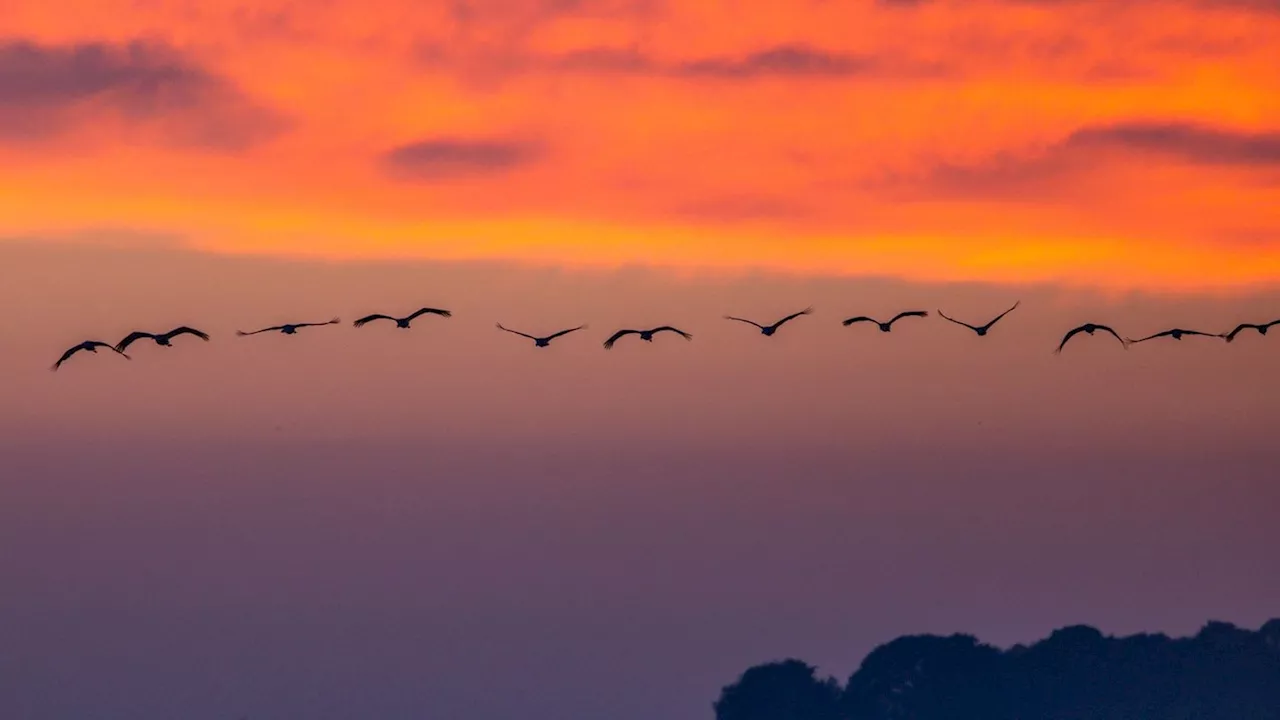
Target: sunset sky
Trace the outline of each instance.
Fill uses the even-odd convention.
[[[1155,341],[1125,350],[1108,337],[1078,338],[1060,358],[1051,352],[1066,329],[1094,320],[1136,337],[1179,326],[1213,332],[1280,317],[1280,4],[1261,0],[1108,3],[1080,0],[664,2],[660,0],[398,0],[226,3],[164,0],[0,0],[0,602],[0,717],[13,720],[225,718],[709,719],[715,694],[751,664],[796,655],[843,679],[872,647],[903,633],[970,632],[997,643],[1025,642],[1082,621],[1108,632],[1190,632],[1211,617],[1254,627],[1280,611],[1279,334]],[[47,368],[70,345],[186,324],[213,337],[75,357],[56,374]],[[923,308],[980,323],[1022,302],[986,339],[935,317],[904,321],[888,335],[840,319]],[[425,304],[452,309],[454,318],[421,317],[410,331],[349,322],[372,311],[403,315]],[[623,341],[607,353],[598,344],[617,328],[670,324],[694,336]],[[237,339],[233,331],[337,316],[341,326]],[[722,314],[771,321],[811,305],[816,309],[768,338]],[[588,323],[545,350],[493,328],[495,321],[537,335]]]

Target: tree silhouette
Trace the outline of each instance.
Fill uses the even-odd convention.
[[[723,689],[719,700],[713,704],[717,720],[840,720],[839,706],[840,688],[835,678],[817,679],[814,668],[798,660],[789,659],[751,668],[746,671],[737,682]]]
[[[1255,632],[1221,622],[1209,622],[1192,638],[1171,639],[1158,633],[1112,638],[1089,626],[1066,626],[1039,642],[1002,651],[966,635],[902,637],[877,648],[867,656],[842,691],[834,681],[817,679],[813,668],[795,659],[749,669],[736,684],[726,687],[715,705],[717,720],[1217,720],[1280,720],[1280,622],[1277,618]]]

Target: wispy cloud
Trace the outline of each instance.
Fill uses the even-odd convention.
[[[247,97],[234,83],[211,72],[172,47],[162,43],[137,41],[117,44],[97,42],[62,45],[44,45],[25,40],[0,41],[0,142],[40,141],[68,133],[92,123],[96,127],[103,126],[104,114],[128,130],[152,130],[159,142],[221,150],[238,150],[278,133],[286,124],[280,116]]]
[[[504,172],[536,160],[542,153],[541,145],[524,141],[504,139],[474,139],[450,137],[439,137],[420,140],[393,148],[385,152],[381,158],[382,168],[392,177],[399,180],[428,182]]]
[[[1218,128],[1202,124],[1171,121],[1139,121],[1106,126],[1086,128],[1073,133],[1060,147],[1066,151],[1086,151],[1096,148],[1119,148],[1167,155],[1189,163],[1255,166],[1280,165],[1280,132],[1252,132]]]
[[[1254,132],[1174,120],[1156,121],[1141,120],[1085,127],[1042,149],[1023,153],[1002,153],[982,162],[969,164],[940,163],[929,170],[922,182],[911,183],[916,191],[961,196],[992,196],[1009,198],[1051,195],[1097,171],[1102,163],[1121,155],[1144,155],[1182,164],[1233,167],[1243,169],[1280,169],[1280,132]]]
[[[769,77],[800,79],[838,79],[856,77],[915,77],[941,75],[944,69],[935,64],[913,62],[900,57],[830,51],[806,44],[779,44],[740,54],[707,55],[662,59],[634,47],[589,47],[557,54],[524,54],[495,50],[480,53],[457,63],[441,45],[421,45],[418,54],[419,60],[428,65],[466,70],[469,63],[491,73],[510,74],[539,71],[608,75],[613,74],[696,80],[746,81]]]
[[[843,77],[873,72],[880,69],[880,64],[874,57],[829,52],[802,45],[782,45],[750,53],[740,57],[709,57],[681,62],[671,69],[671,74],[686,77],[705,77],[727,79],[744,79],[771,75],[801,77]]]

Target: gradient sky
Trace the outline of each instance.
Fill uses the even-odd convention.
[[[1280,314],[1280,5],[1262,0],[1105,3],[1082,0],[670,3],[653,0],[526,0],[204,3],[167,0],[0,1],[0,480],[0,716],[17,720],[416,717],[706,719],[718,690],[751,664],[794,655],[845,678],[869,649],[902,633],[966,631],[998,643],[1029,641],[1065,624],[1091,622],[1107,632],[1191,632],[1210,617],[1255,627],[1280,609],[1280,450],[1280,338],[1162,340],[1125,350],[1101,336],[1050,353],[1068,327],[1106,321],[1132,337],[1179,326],[1218,332]],[[75,358],[54,375],[46,368],[70,344],[184,324],[209,330],[214,340]],[[902,322],[890,336],[839,319],[919,307],[982,322],[1021,299],[1022,305],[985,339],[936,318]],[[405,313],[426,303],[454,310],[455,318],[421,318],[410,332],[347,324],[365,312]],[[694,333],[602,351],[598,344],[616,327],[670,323]],[[817,310],[769,339],[720,315],[775,319],[812,304]],[[242,339],[233,330],[337,316],[344,326]],[[590,323],[545,351],[493,328],[495,320],[535,334]]]

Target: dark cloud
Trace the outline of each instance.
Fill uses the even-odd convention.
[[[1280,132],[1253,133],[1216,128],[1199,124],[1175,122],[1133,122],[1083,129],[1072,134],[1062,145],[1062,150],[1073,151],[1113,147],[1168,155],[1189,163],[1255,166],[1280,166]]]
[[[433,138],[418,141],[394,148],[384,153],[381,159],[384,170],[394,178],[416,181],[431,181],[502,172],[530,163],[540,155],[540,146],[531,143],[511,140],[487,139]]]
[[[739,79],[771,75],[827,77],[840,77],[862,74],[877,70],[879,65],[874,58],[837,53],[831,53],[801,45],[786,45],[769,48],[740,57],[711,57],[685,61],[672,68],[671,73],[679,76]]]
[[[917,190],[961,196],[1036,197],[1062,194],[1073,180],[1090,172],[1109,159],[1138,155],[1195,165],[1229,166],[1244,169],[1280,170],[1280,132],[1251,132],[1180,121],[1133,121],[1082,128],[1044,149],[1023,154],[1005,153],[976,164],[941,163],[931,169],[923,181],[896,179],[888,184],[896,192],[905,184]]]
[[[915,77],[940,75],[946,72],[940,66],[871,54],[867,55],[832,52],[802,44],[775,45],[744,54],[705,56],[666,61],[654,57],[636,48],[592,47],[556,55],[526,55],[490,47],[477,54],[458,56],[446,51],[443,45],[426,43],[419,46],[417,56],[422,64],[436,68],[461,70],[499,76],[538,71],[672,77],[681,79],[743,81],[767,77],[834,79],[864,76],[886,77],[893,76]]]
[[[0,142],[36,141],[56,137],[91,125],[97,130],[118,120],[127,131],[153,131],[160,142],[235,151],[267,138],[284,129],[281,117],[251,100],[231,82],[215,74],[163,43],[137,41],[120,44],[94,42],[65,45],[43,45],[23,40],[0,41]]]

